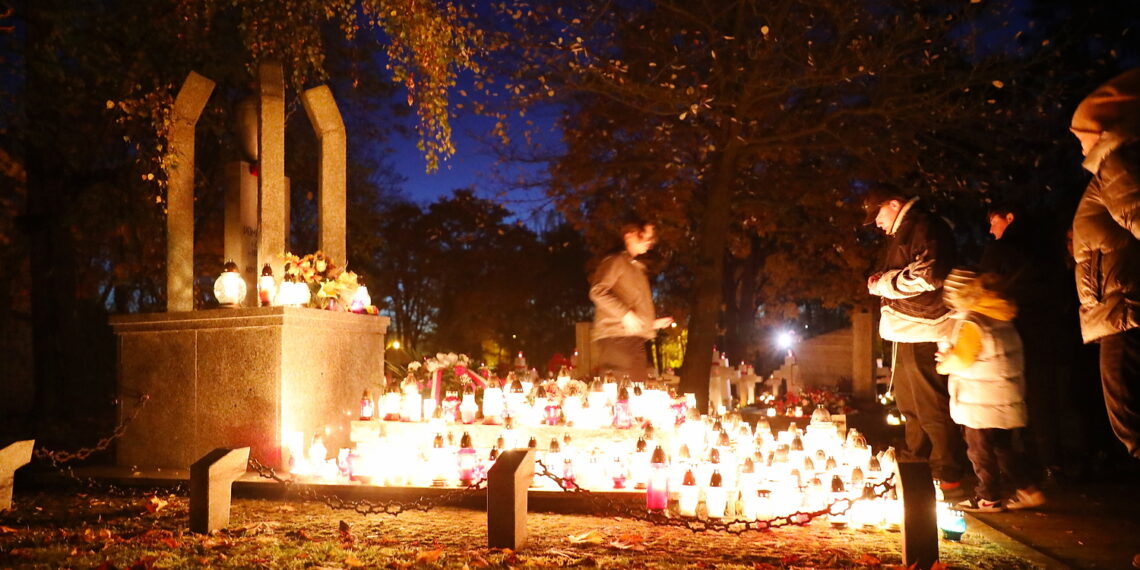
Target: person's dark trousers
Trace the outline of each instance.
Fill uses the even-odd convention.
[[[1028,426],[1019,431],[1018,437],[1025,451],[1025,472],[1030,475],[1034,483],[1040,483],[1045,476],[1045,468],[1060,468],[1063,446],[1069,443],[1066,439],[1066,414],[1063,392],[1067,384],[1068,369],[1063,360],[1062,351],[1056,350],[1062,336],[1054,324],[1039,319],[1016,323],[1023,345],[1026,407],[1028,411]]]
[[[913,457],[928,460],[934,478],[946,482],[960,482],[965,472],[962,458],[964,445],[960,428],[950,417],[949,408],[948,378],[935,372],[936,342],[909,343],[895,342],[894,346],[893,379],[896,402],[900,412],[905,418],[905,437],[908,451]]]
[[[1032,484],[1027,472],[1024,455],[1016,450],[1013,441],[1014,430],[1000,429],[979,429],[964,427],[964,433],[968,455],[978,481],[975,487],[975,494],[983,499],[994,501],[1001,500],[1017,489],[1026,488]]]
[[[1132,329],[1127,331],[1105,337],[1100,340],[1100,368],[1103,391],[1110,425],[1117,437],[1125,446],[1130,455],[1140,458],[1140,329]]]
[[[602,374],[612,372],[619,380],[627,374],[632,382],[644,382],[647,378],[649,364],[645,338],[633,336],[601,338],[596,341],[596,348],[598,352],[597,371]]]

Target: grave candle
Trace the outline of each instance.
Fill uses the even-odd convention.
[[[667,507],[668,499],[668,472],[665,453],[661,447],[657,445],[650,460],[650,470],[648,479],[646,497],[648,509],[660,511]]]
[[[706,503],[707,513],[710,518],[722,518],[725,516],[727,503],[727,495],[726,490],[723,486],[723,481],[722,476],[719,470],[714,470],[710,478],[709,485],[706,491]]]
[[[695,516],[698,504],[699,495],[699,491],[693,471],[689,468],[685,473],[683,478],[679,495],[678,506],[679,514],[683,516]]]

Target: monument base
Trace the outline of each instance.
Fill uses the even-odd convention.
[[[110,322],[116,335],[122,419],[132,414],[136,394],[147,394],[151,397],[117,443],[117,465],[134,468],[186,468],[213,448],[250,446],[250,457],[278,469],[288,468],[285,439],[300,434],[307,446],[316,434],[324,437],[329,451],[349,446],[349,422],[358,416],[361,393],[368,388],[377,394],[384,381],[384,343],[389,318],[295,307],[262,307],[114,316]]]

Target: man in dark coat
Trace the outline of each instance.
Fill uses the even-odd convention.
[[[1109,420],[1114,432],[1132,456],[1140,458],[1140,72],[1139,68],[1121,74],[1095,90],[1080,103],[1073,116],[1071,130],[1080,142],[1085,159],[1083,165],[1093,176],[1080,200],[1073,221],[1073,249],[1082,336],[1086,343],[1099,342],[1101,379]]]
[[[919,199],[907,197],[897,188],[888,184],[878,184],[870,189],[863,201],[867,224],[873,223],[887,235],[887,242],[874,272],[867,282],[869,293],[881,297],[879,330],[881,338],[893,342],[892,378],[897,405],[906,420],[905,431],[908,453],[916,457],[927,459],[946,499],[965,498],[959,482],[966,473],[963,461],[964,445],[960,429],[949,415],[948,377],[935,372],[938,343],[948,338],[951,327],[950,310],[943,304],[943,283],[955,262],[956,250],[952,233],[947,223],[927,209]]]

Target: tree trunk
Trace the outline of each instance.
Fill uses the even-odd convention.
[[[695,277],[693,310],[689,324],[688,339],[681,371],[680,387],[682,392],[695,394],[698,408],[702,412],[709,409],[709,383],[713,352],[721,310],[727,240],[730,223],[730,209],[733,179],[739,154],[735,127],[730,129],[727,145],[721,157],[708,192],[708,198],[701,218],[698,242],[699,255]]]
[[[75,276],[70,245],[71,236],[64,222],[68,185],[60,166],[52,162],[51,129],[45,132],[27,134],[25,141],[25,158],[27,177],[27,198],[25,222],[30,260],[30,292],[34,389],[32,418],[39,424],[57,421],[64,390],[63,365],[66,361],[65,347],[70,336],[63,326],[74,312]],[[27,122],[32,125],[52,125],[58,123],[58,113],[46,105],[53,99],[41,95],[53,88],[47,68],[52,60],[48,39],[51,35],[49,12],[41,2],[25,3],[28,25],[25,77]]]
[[[755,359],[756,323],[755,315],[757,307],[757,272],[762,258],[760,237],[753,236],[751,250],[746,258],[733,263],[731,278],[726,280],[726,304],[724,349],[732,363],[744,361],[750,363]]]

